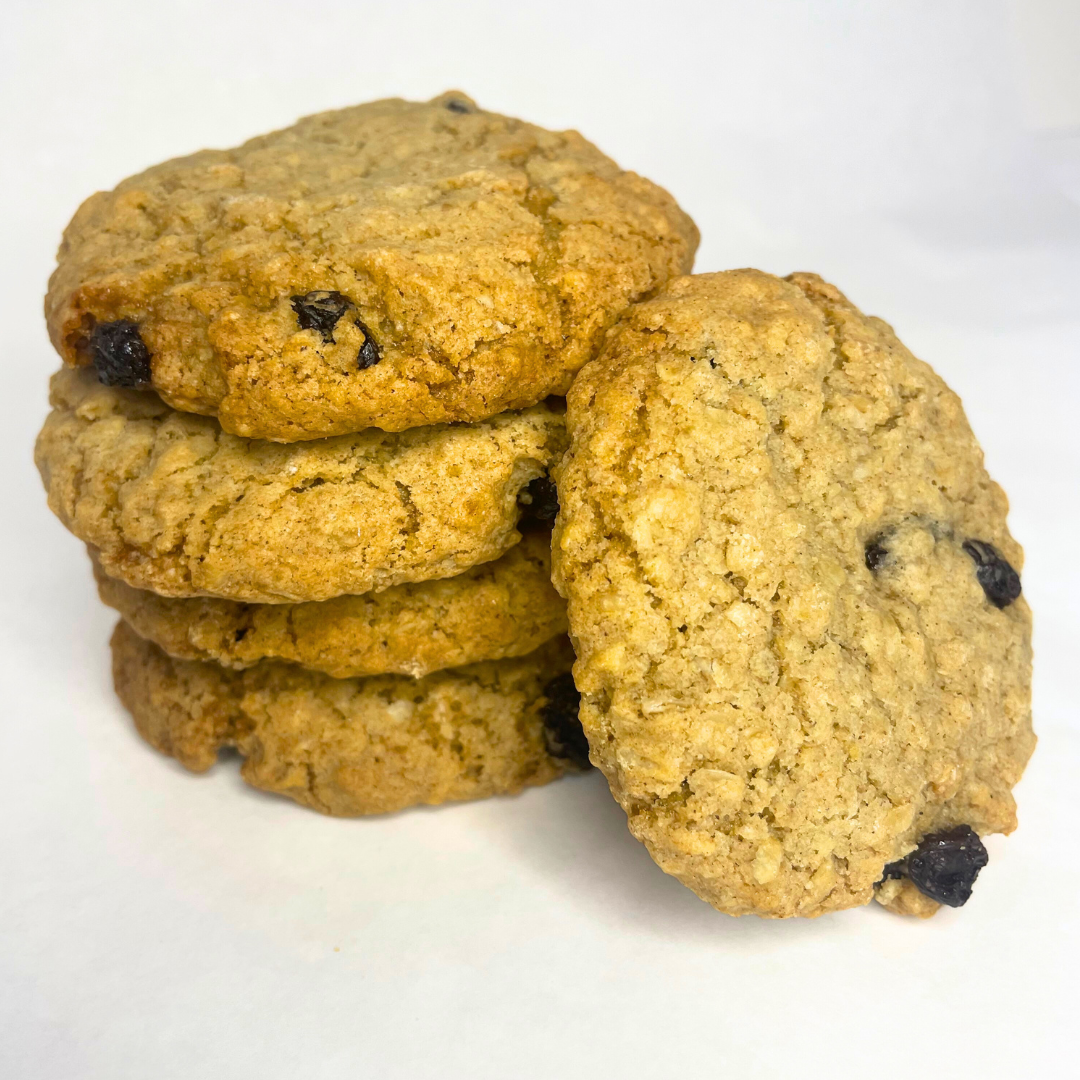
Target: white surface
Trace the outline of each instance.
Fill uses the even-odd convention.
[[[1020,49],[1021,77],[1025,92],[1028,120],[1033,126],[1041,128],[1080,128],[1080,58],[1077,54],[1077,44],[1080,39],[1080,5],[1073,0],[1009,0],[1013,13],[1012,32]]]
[[[0,751],[0,1076],[21,1078],[410,1077],[800,1076],[1067,1076],[1077,1065],[1067,1033],[1076,1008],[1080,713],[1074,676],[1079,604],[1080,210],[1080,155],[1024,129],[1037,29],[1018,39],[1006,5],[986,2],[614,3],[193,3],[6,3],[0,39],[3,253],[0,268],[5,390],[0,673],[5,699]],[[243,788],[230,761],[198,780],[141,745],[109,688],[106,641],[112,619],[95,601],[83,552],[48,514],[29,458],[54,360],[44,334],[39,304],[61,229],[83,196],[155,161],[207,145],[227,145],[310,111],[394,93],[426,97],[456,85],[488,106],[554,126],[577,126],[619,160],[669,186],[703,229],[698,270],[753,264],[770,270],[817,269],[883,317],[962,394],[992,470],[1013,497],[1012,527],[1029,552],[1023,587],[1036,612],[1036,721],[1043,741],[1019,790],[1021,830],[990,842],[991,860],[968,907],[919,924],[870,908],[798,924],[724,919],[654,868],[596,776],[565,781],[523,797],[364,821],[330,821]],[[1036,79],[1045,117],[1076,116],[1067,78]]]

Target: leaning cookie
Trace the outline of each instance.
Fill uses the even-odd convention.
[[[1030,612],[1020,593],[1021,550],[1006,528],[1006,497],[989,478],[958,399],[928,366],[914,358],[881,320],[866,317],[820,277],[798,274],[784,281],[753,270],[678,279],[656,299],[636,307],[612,333],[602,356],[583,370],[567,399],[571,449],[556,475],[561,505],[553,556],[556,586],[567,596],[583,724],[594,759],[656,862],[724,913],[807,917],[868,902],[876,893],[892,909],[923,915],[964,903],[987,856],[979,835],[1013,830],[1016,822],[1012,791],[1034,746],[1030,713]]]
[[[535,530],[497,561],[483,564],[450,579],[395,586],[384,591],[302,604],[245,604],[210,598],[167,598],[129,586],[104,574],[96,557],[94,565],[101,600],[118,611],[136,632],[178,659],[211,660],[229,668],[244,669],[264,659],[285,660],[338,678],[401,673],[418,678],[433,672],[476,662],[525,655],[566,630],[565,603],[550,583],[550,532]]]
[[[174,660],[121,622],[112,638],[114,683],[145,741],[195,772],[210,768],[222,747],[235,747],[245,759],[241,776],[256,788],[284,795],[325,814],[351,816],[388,812],[415,805],[483,798],[546,783],[577,765],[551,736],[544,721],[553,708],[544,688],[573,662],[568,640],[557,638],[525,657],[481,663],[415,680],[402,675],[341,680],[270,660],[238,673],[211,663]]]
[[[37,441],[36,458],[53,510],[76,536],[98,549],[103,571],[134,586],[169,596],[214,596],[238,601],[268,603],[321,600],[412,582],[448,577],[498,557],[518,541],[519,495],[561,454],[566,440],[562,414],[547,403],[471,425],[443,425],[394,434],[375,431],[292,445],[253,441],[225,434],[215,420],[172,411],[155,394],[100,385],[89,371],[63,370],[52,378],[52,410]]]
[[[376,428],[393,431],[439,422],[479,420],[565,392],[575,371],[595,354],[605,329],[627,305],[691,268],[698,230],[664,190],[617,165],[575,132],[555,133],[477,108],[466,96],[452,92],[427,103],[386,100],[313,116],[232,150],[206,151],[161,164],[85,201],[66,230],[45,304],[50,335],[66,364],[92,365],[103,381],[123,385],[149,384],[177,409],[216,415],[227,432],[287,442]]]

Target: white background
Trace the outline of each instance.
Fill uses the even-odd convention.
[[[3,489],[0,610],[0,1076],[24,1078],[427,1078],[1024,1076],[1075,1076],[1076,1053],[1066,1038],[1076,1007],[1080,723],[1075,658],[1080,601],[1080,62],[1080,4],[1073,0],[887,0],[667,3],[512,0],[74,3],[5,1],[0,19],[0,188]],[[968,907],[919,924],[871,907],[803,923],[723,918],[654,868],[595,774],[511,798],[369,820],[331,821],[242,787],[232,760],[196,779],[139,743],[110,688],[106,642],[113,618],[96,604],[84,552],[49,515],[29,456],[55,362],[44,333],[40,302],[61,230],[83,197],[159,160],[207,146],[228,146],[309,112],[387,95],[427,98],[451,86],[465,89],[485,106],[554,127],[577,127],[623,164],[669,187],[702,228],[698,270],[754,265],[776,272],[816,269],[885,319],[962,394],[992,472],[1012,496],[1012,528],[1029,553],[1023,587],[1036,613],[1036,722],[1042,743],[1019,790],[1021,829],[990,841],[991,860]]]

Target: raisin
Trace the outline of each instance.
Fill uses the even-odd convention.
[[[306,294],[291,296],[291,303],[296,315],[301,329],[313,329],[319,332],[326,343],[334,343],[333,330],[348,309],[353,306],[351,301],[338,291],[316,290]]]
[[[446,109],[452,112],[463,114],[471,113],[472,109],[467,102],[457,99],[449,99],[445,105]]]
[[[522,508],[522,522],[539,522],[546,523],[554,521],[559,511],[559,505],[557,489],[553,481],[547,476],[540,476],[532,480],[518,495],[518,505]]]
[[[907,874],[919,889],[939,902],[952,907],[962,906],[970,897],[974,883],[980,871],[988,862],[988,854],[978,835],[966,824],[922,838],[918,847],[907,857]]]
[[[1021,584],[1019,575],[1009,562],[1005,560],[993,545],[979,540],[966,540],[961,547],[972,558],[976,565],[976,577],[987,598],[995,607],[1002,609],[1016,600],[1021,595]]]
[[[878,536],[869,541],[865,548],[865,562],[867,567],[871,572],[875,572],[881,568],[888,556],[888,551],[884,545],[882,536]]]
[[[381,354],[371,332],[364,323],[358,319],[354,321],[364,335],[365,340],[358,354],[358,364],[361,371],[377,364],[381,359]]]
[[[90,335],[90,351],[99,382],[107,386],[134,387],[147,384],[151,381],[150,353],[142,339],[137,324],[128,319],[97,324]]]
[[[313,329],[320,333],[324,343],[335,344],[334,329],[346,312],[355,306],[352,301],[339,292],[326,290],[317,290],[290,298],[301,329]],[[364,342],[358,354],[358,367],[362,370],[375,366],[381,359],[381,354],[370,329],[357,317],[354,322],[364,335]]]
[[[569,761],[578,768],[585,769],[590,767],[588,743],[578,717],[580,697],[571,673],[567,672],[550,680],[544,688],[545,703],[541,711],[544,726],[547,751],[551,757]]]
[[[960,825],[947,830],[925,836],[914,850],[904,859],[886,866],[882,880],[907,876],[919,890],[937,902],[950,907],[962,907],[970,898],[974,883],[979,873],[988,863],[988,854],[978,835],[968,825]]]

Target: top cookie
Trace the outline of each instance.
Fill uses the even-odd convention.
[[[1023,555],[1006,528],[1007,499],[989,478],[957,397],[877,319],[866,317],[822,279],[801,273],[783,281],[754,270],[679,279],[653,301],[639,305],[611,333],[602,356],[582,370],[567,400],[571,447],[556,473],[561,506],[552,552],[556,585],[568,598],[583,723],[595,760],[657,863],[723,912],[810,916],[867,902],[878,883],[901,875],[938,901],[959,904],[986,855],[974,834],[1012,830],[1016,821],[1011,789],[1030,754],[1030,615],[1015,573]],[[912,908],[892,884],[882,898],[900,910]]]
[[[164,163],[86,200],[66,229],[45,304],[52,342],[69,365],[95,365],[103,382],[125,385],[150,384],[176,409],[215,415],[230,433],[289,442],[378,427],[389,432],[444,421],[476,421],[565,392],[575,371],[594,355],[606,327],[629,305],[690,268],[699,237],[695,225],[664,190],[612,162],[576,132],[557,133],[481,110],[460,93],[449,93],[424,104],[391,99],[314,116],[228,151],[206,151]]]

